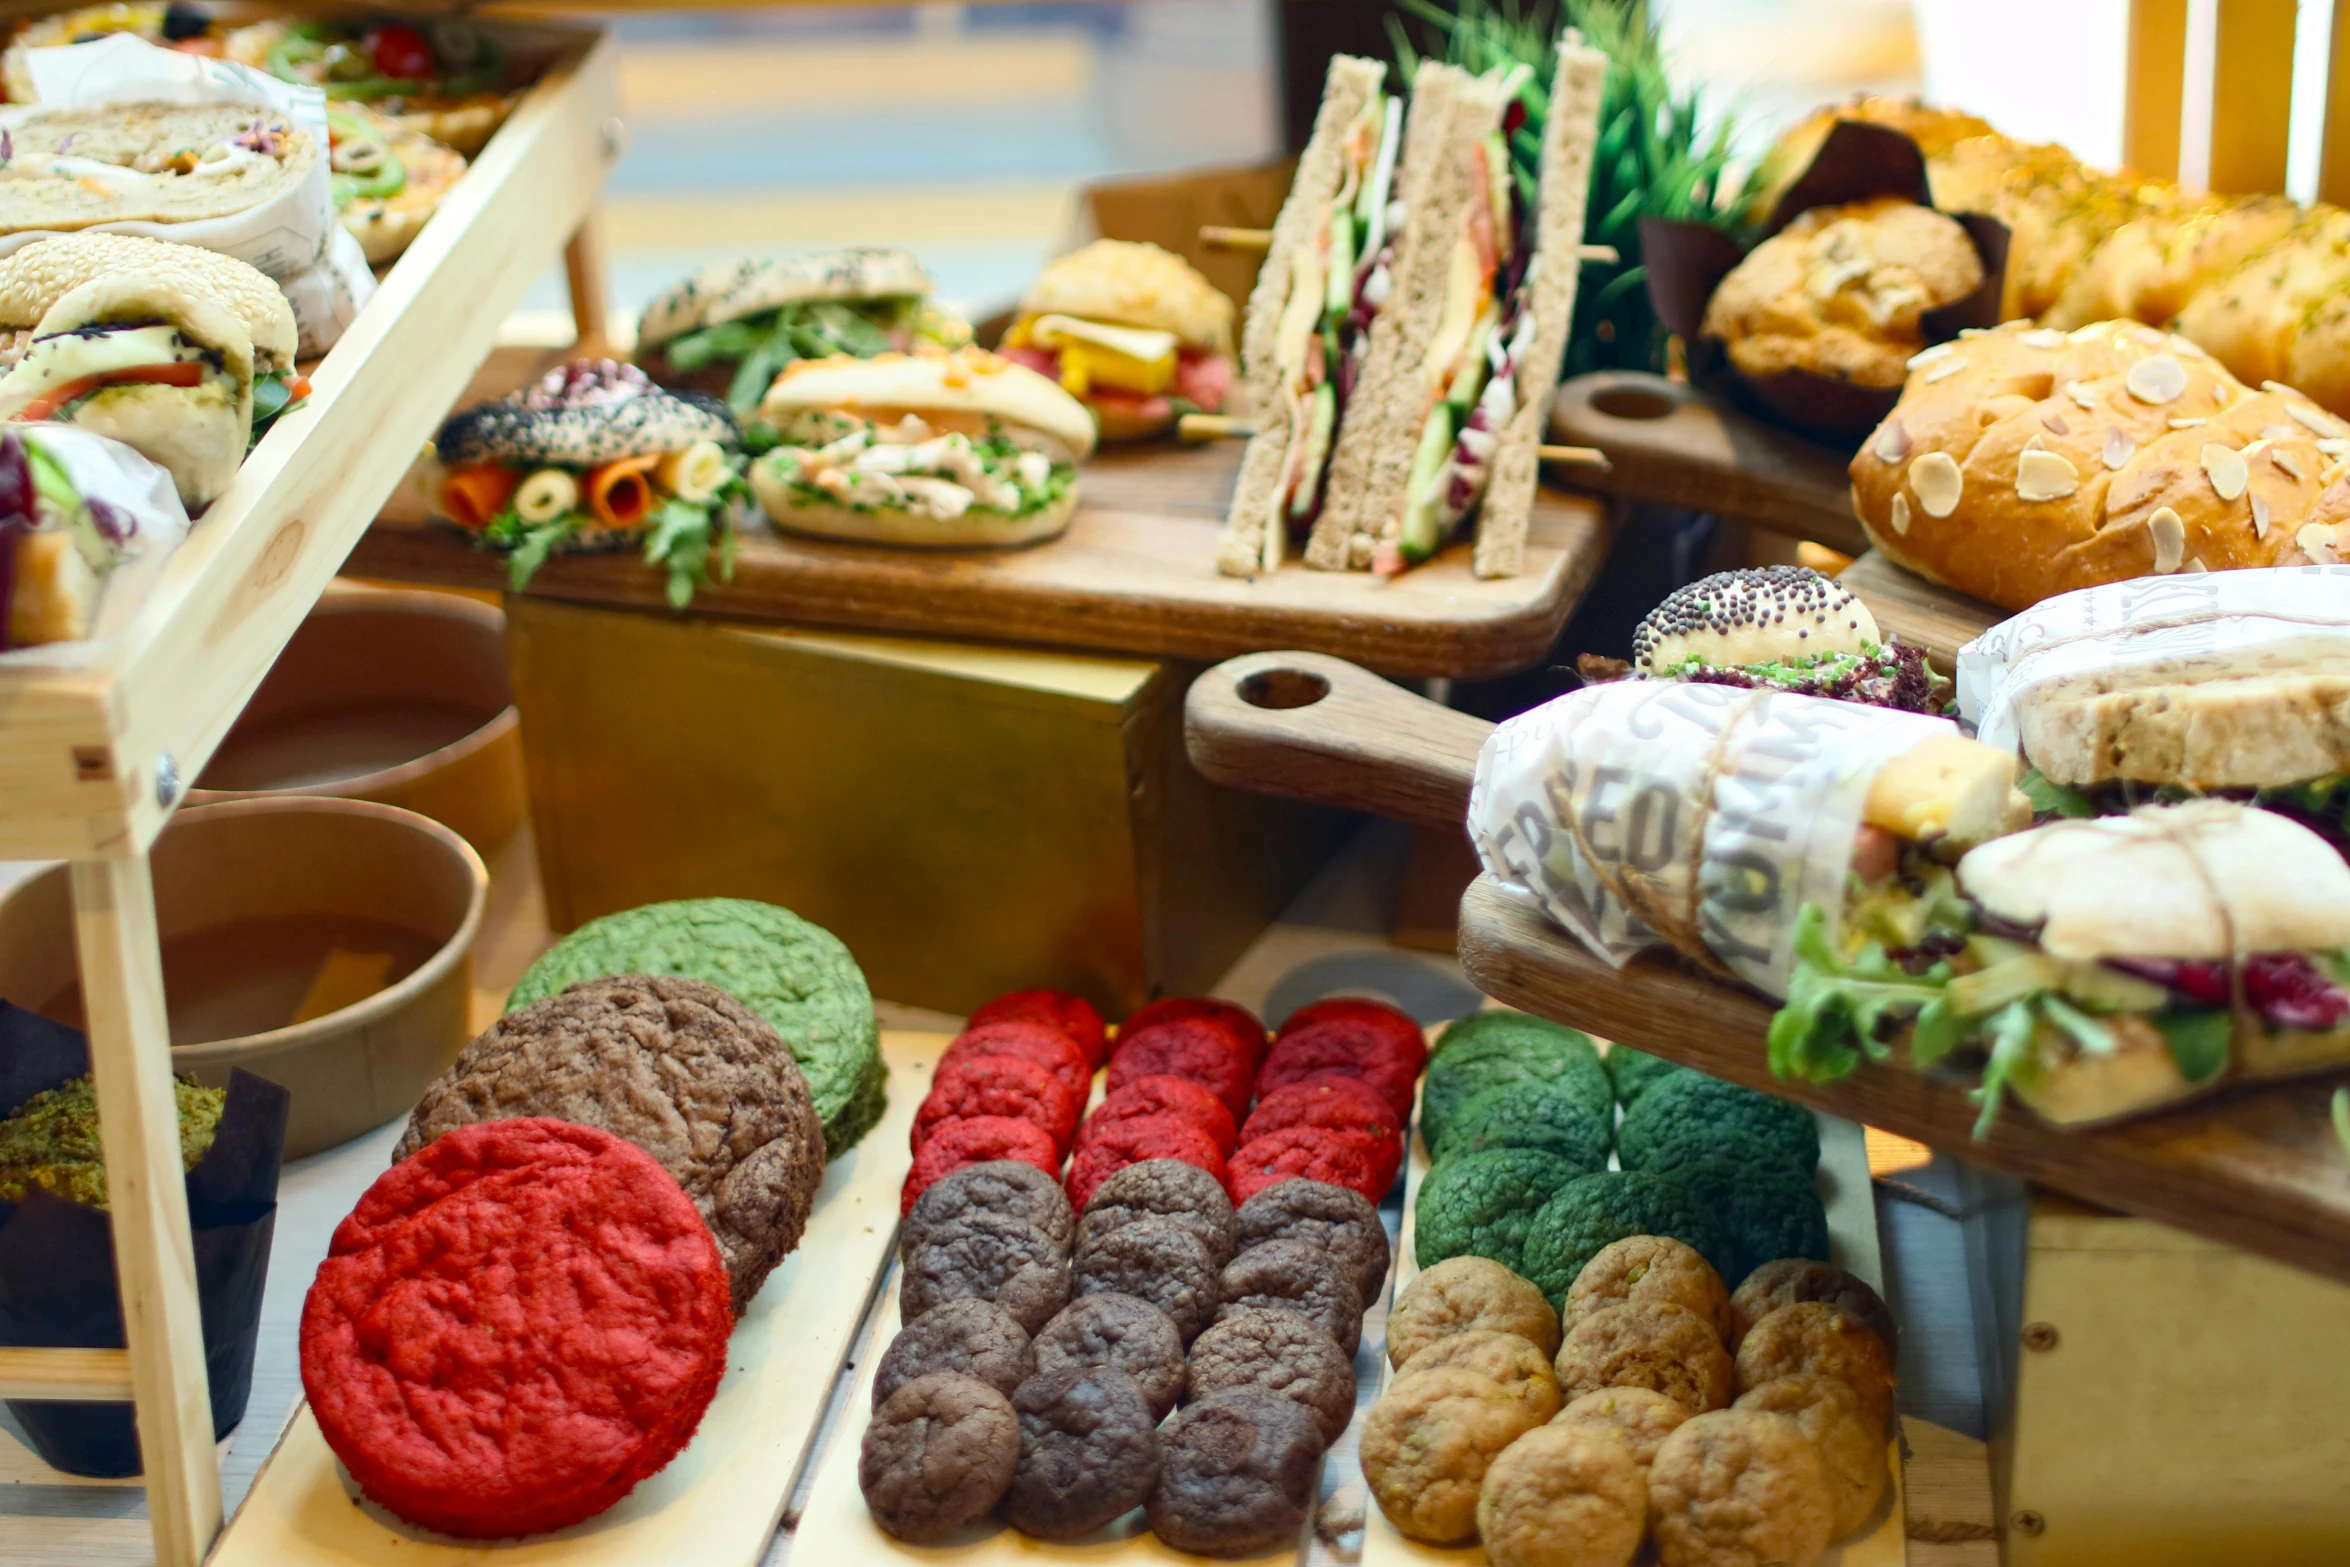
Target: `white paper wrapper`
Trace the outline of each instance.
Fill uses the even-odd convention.
[[[1869,783],[1886,760],[1950,729],[1944,719],[1794,694],[1691,683],[1627,680],[1582,689],[1502,724],[1481,750],[1467,823],[1485,867],[1496,879],[1521,891],[1597,954],[1619,968],[1644,949],[1669,944],[1780,999],[1786,992],[1795,919],[1807,902],[1837,918]]]
[[[121,102],[250,102],[270,105],[312,135],[321,154],[301,183],[234,217],[185,223],[120,222],[97,227],[212,249],[242,259],[279,283],[294,307],[304,359],[325,353],[372,295],[376,286],[358,243],[339,226],[331,199],[325,95],[320,88],[281,80],[238,64],[156,47],[130,34],[115,34],[94,43],[30,50],[25,57],[41,101],[0,115],[2,125],[47,108],[93,106]],[[0,235],[0,256],[48,235],[43,230]]]
[[[2145,577],[2057,595],[1990,629],[1958,651],[1957,686],[1962,726],[1985,742],[2010,751],[2020,750],[2024,710],[2050,697],[2180,682],[2219,672],[2350,673],[2350,566],[2310,566]]]
[[[109,502],[135,519],[136,528],[115,570],[106,578],[93,631],[88,640],[49,644],[0,652],[0,666],[68,667],[89,661],[101,645],[130,624],[160,579],[168,558],[184,540],[190,525],[169,473],[130,447],[82,429],[61,423],[26,423],[5,426],[29,445],[37,446],[63,468],[83,498]]]

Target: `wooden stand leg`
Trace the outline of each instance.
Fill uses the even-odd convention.
[[[149,864],[142,858],[75,862],[72,867],[77,942],[95,1080],[144,1478],[159,1567],[198,1567],[221,1522],[221,1498],[171,1069],[159,946]]]
[[[565,270],[576,333],[577,357],[602,357],[610,352],[607,315],[609,292],[608,260],[603,236],[601,208],[593,210],[565,246]]]

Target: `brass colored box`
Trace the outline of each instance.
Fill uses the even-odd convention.
[[[1047,985],[1085,994],[1114,1016],[1152,996],[1205,989],[1231,964],[1336,846],[1351,817],[1211,786],[1192,772],[1181,739],[1183,696],[1195,668],[1172,663],[736,624],[577,606],[524,595],[508,599],[510,659],[549,918],[558,931],[643,902],[730,895],[780,903],[828,928],[850,945],[879,997],[959,1013],[1004,990]]]
[[[2220,1563],[2286,1567],[2337,1567],[2350,1560],[2350,1287],[2154,1223],[2034,1193],[2021,1218],[2021,1291],[2002,1312],[2013,1407],[1992,1443],[2005,1521],[2005,1559],[2010,1567],[2209,1567]]]

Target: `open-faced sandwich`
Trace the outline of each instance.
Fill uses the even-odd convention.
[[[738,428],[726,405],[701,394],[662,390],[635,367],[604,360],[560,366],[524,392],[458,412],[439,431],[426,476],[427,501],[434,511],[509,557],[509,582],[519,592],[552,554],[640,548],[648,564],[665,573],[667,601],[682,609],[702,582],[731,575],[735,508],[744,495]]]
[[[359,241],[370,265],[385,265],[402,254],[467,168],[464,156],[363,103],[338,104],[328,111],[332,196],[340,224]]]
[[[224,56],[222,27],[204,8],[178,0],[171,4],[117,1],[113,3],[78,7],[26,21],[11,39],[0,62],[9,101],[26,105],[38,101],[38,92],[25,59],[28,50],[81,44],[125,32],[150,43],[188,53],[217,58]]]
[[[1128,440],[1165,433],[1187,412],[1215,413],[1223,409],[1233,377],[1232,303],[1184,259],[1155,245],[1104,239],[1094,242],[1050,263],[1028,289],[1000,347],[1005,357],[1049,375],[1093,412],[1103,441]]]
[[[394,20],[373,23],[320,17],[263,21],[229,31],[222,40],[225,57],[281,78],[321,88],[330,100],[368,103],[415,131],[469,156],[476,155],[513,109],[522,72],[511,54],[492,34],[461,15],[451,14],[416,23]]]
[[[760,412],[782,442],[751,465],[752,491],[779,528],[857,542],[929,545],[1009,545],[1049,538],[1064,530],[1077,504],[1077,467],[1094,449],[1092,414],[1053,380],[984,350],[967,347],[952,353],[802,361],[788,367],[765,396]]]
[[[110,618],[106,601],[120,569],[135,558],[169,553],[186,533],[187,521],[168,475],[137,453],[115,442],[64,425],[40,424],[0,428],[0,651],[88,639]]]
[[[1547,405],[1560,373],[1571,317],[1605,57],[1567,34],[1547,92],[1524,66],[1480,77],[1431,61],[1415,73],[1407,115],[1382,92],[1382,67],[1347,55],[1333,58],[1321,109],[1246,313],[1243,376],[1259,414],[1218,555],[1221,570],[1250,576],[1281,564],[1293,531],[1306,535],[1309,566],[1394,572],[1428,559],[1472,514],[1479,517],[1474,569],[1488,577],[1521,570]]]
[[[1882,634],[1865,602],[1823,574],[1806,568],[1780,565],[1720,572],[1675,590],[1642,620],[1634,631],[1630,664],[1584,654],[1577,664],[1587,683],[1633,676],[1789,691],[1937,715],[1949,707],[1951,683],[1933,671],[1920,648]]]
[[[955,348],[971,341],[970,325],[932,301],[933,281],[917,259],[901,249],[856,247],[780,259],[752,258],[717,264],[654,297],[639,320],[636,360],[661,385],[721,395],[744,421],[753,420],[770,385],[786,366],[802,361]]]
[[[1895,940],[1861,925],[1832,941],[1819,909],[1807,909],[1798,934],[1796,980],[1770,1032],[1773,1066],[1796,1075],[1828,1080],[1903,1045],[1921,1068],[1958,1056],[1981,1060],[1984,1125],[2008,1090],[2049,1121],[2070,1124],[2114,1119],[2193,1097],[2234,1075],[2275,1077],[2350,1063],[2350,868],[2309,830],[2281,816],[2224,800],[2203,800],[2096,819],[2062,821],[1987,843],[1966,853],[1949,882],[1935,887],[1921,923]]]
[[[9,369],[0,379],[0,420],[67,422],[119,440],[168,469],[189,512],[208,506],[231,482],[256,431],[308,391],[293,362],[297,332],[291,308],[275,284],[247,264],[208,250],[121,234],[77,233],[35,242],[0,260],[0,333],[6,333]]]
[[[0,149],[0,233],[77,230],[118,222],[182,223],[229,217],[250,210],[297,186],[324,152],[309,133],[272,109],[247,103],[135,103],[34,110],[11,122],[7,146]]]

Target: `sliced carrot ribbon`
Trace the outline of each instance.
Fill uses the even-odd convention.
[[[592,515],[607,528],[625,529],[641,526],[652,505],[653,494],[648,474],[661,461],[661,454],[655,454],[619,459],[590,470],[584,488]]]
[[[521,481],[521,475],[503,466],[487,465],[454,470],[448,473],[443,482],[441,503],[443,511],[454,521],[470,531],[480,532],[505,509]]]

